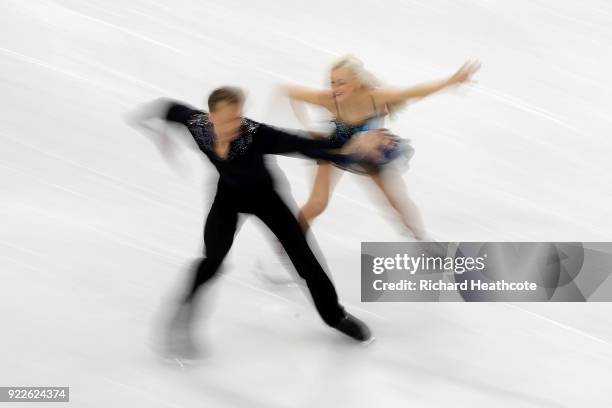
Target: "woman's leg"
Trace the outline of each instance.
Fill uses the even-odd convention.
[[[310,222],[324,211],[328,204],[332,186],[332,177],[335,170],[333,165],[329,163],[320,163],[317,167],[315,178],[310,196],[307,202],[300,210],[298,216],[298,220],[305,234],[308,231]]]
[[[404,184],[401,180],[401,176],[397,174],[385,174],[381,172],[370,173],[371,178],[380,190],[381,190],[391,206],[396,211],[405,227],[411,232],[415,239],[423,241],[426,237],[426,232],[420,212],[414,203],[409,197]]]

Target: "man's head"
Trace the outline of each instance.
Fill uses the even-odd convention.
[[[214,132],[218,140],[231,139],[238,135],[242,118],[242,108],[244,101],[244,94],[241,89],[234,87],[222,87],[214,90],[210,95],[208,99],[209,118],[214,128]]]

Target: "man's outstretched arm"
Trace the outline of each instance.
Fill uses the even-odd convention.
[[[186,125],[191,116],[197,111],[186,105],[164,98],[160,98],[141,105],[125,114],[124,119],[127,124],[133,127],[148,138],[157,148],[164,159],[174,166],[178,163],[176,155],[179,148],[177,142],[166,133],[166,127],[159,121],[174,122]],[[197,146],[189,139],[187,146],[192,150],[197,151]]]
[[[151,128],[150,123],[151,120],[158,119],[185,124],[194,113],[199,112],[189,106],[173,100],[165,98],[159,98],[139,106],[125,115],[125,121],[132,126],[139,127]]]
[[[334,147],[330,139],[326,138],[320,138],[314,139],[302,136],[298,134],[282,130],[262,124],[259,128],[257,137],[261,152],[265,154],[285,154],[298,153],[311,158],[327,160],[342,164],[360,161],[356,158],[360,158],[377,159],[381,152],[381,149],[390,143],[390,139],[386,136],[384,132],[369,132],[364,136],[352,140],[340,149]]]

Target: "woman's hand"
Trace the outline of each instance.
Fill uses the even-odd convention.
[[[469,82],[472,80],[472,76],[480,69],[481,65],[478,61],[468,61],[460,67],[460,69],[447,80],[448,85],[456,85]]]

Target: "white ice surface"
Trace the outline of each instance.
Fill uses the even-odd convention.
[[[433,234],[441,241],[610,241],[612,237],[612,119],[612,4],[608,1],[320,1],[228,1],[4,0],[0,5],[0,277],[0,385],[70,385],[72,407],[612,407],[612,308],[607,304],[436,304],[430,303],[364,304],[359,301],[359,242],[402,240],[382,201],[365,179],[346,174],[338,185],[329,208],[313,227],[342,298],[349,309],[370,323],[378,338],[369,348],[352,345],[322,325],[299,290],[265,285],[253,275],[255,259],[274,256],[270,242],[252,220],[244,224],[225,269],[204,307],[200,340],[210,356],[202,366],[185,369],[161,364],[152,350],[159,315],[186,279],[186,266],[200,251],[203,221],[212,192],[211,168],[191,152],[182,153],[182,171],[167,166],[151,143],[122,123],[121,115],[129,108],[154,97],[169,96],[199,105],[210,90],[221,84],[237,84],[249,90],[248,116],[278,125],[298,126],[286,105],[274,98],[275,85],[288,81],[323,87],[326,67],[337,56],[352,51],[388,84],[407,85],[448,75],[467,58],[479,58],[483,65],[476,85],[430,98],[408,107],[391,126],[396,133],[411,138],[418,151],[404,180]],[[297,203],[306,199],[314,169],[304,161],[286,158],[278,160],[289,178]]]

